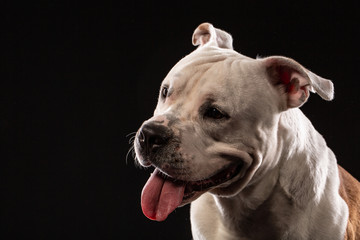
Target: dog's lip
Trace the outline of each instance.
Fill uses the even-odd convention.
[[[242,161],[237,163],[232,163],[226,166],[209,177],[205,179],[193,181],[186,181],[177,179],[169,175],[165,172],[161,170],[161,176],[164,178],[180,185],[185,185],[185,188],[183,200],[183,205],[190,201],[195,195],[200,196],[200,194],[210,189],[220,185],[229,181],[233,179],[240,174],[244,164]]]
[[[185,190],[183,201],[192,198],[196,193],[197,192],[204,192],[210,189],[211,188],[218,186],[234,178],[240,173],[243,166],[242,162],[237,164],[231,164],[225,167],[210,177],[202,180],[185,182],[186,185]]]

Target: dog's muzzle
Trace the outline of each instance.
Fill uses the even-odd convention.
[[[136,140],[137,149],[139,153],[138,159],[141,165],[148,166],[155,161],[156,155],[169,141],[173,134],[171,132],[168,128],[164,126],[160,123],[154,122],[144,123],[138,132]]]
[[[224,164],[218,169],[216,169],[205,176],[199,177],[198,173],[193,172],[191,163],[195,159],[195,155],[190,157],[183,150],[181,143],[181,136],[183,133],[181,129],[176,129],[175,132],[161,122],[149,121],[142,125],[137,134],[135,142],[135,149],[138,162],[145,167],[153,166],[155,169],[145,185],[142,192],[141,203],[144,214],[149,218],[153,220],[162,221],[166,219],[168,215],[178,207],[186,204],[196,199],[203,193],[219,186],[224,186],[232,181],[237,179],[243,168],[244,163],[238,159],[234,160],[232,155],[216,155],[224,159]],[[179,131],[179,135],[175,134]]]

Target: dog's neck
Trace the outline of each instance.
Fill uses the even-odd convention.
[[[267,156],[263,156],[263,161],[278,161],[280,168],[267,169],[258,181],[252,182],[237,195],[231,198],[214,197],[217,206],[224,222],[224,226],[228,227],[230,231],[240,232],[244,235],[252,236],[258,239],[281,239],[285,236],[289,239],[306,239],[310,236],[319,236],[315,239],[339,239],[346,224],[347,212],[345,204],[338,195],[339,183],[337,172],[337,165],[335,157],[331,150],[327,147],[324,139],[314,128],[311,123],[299,109],[294,109],[282,113],[278,119],[277,140],[277,147],[272,149]],[[314,221],[324,223],[324,228],[332,227],[333,231],[324,233],[319,229],[314,229]],[[233,212],[237,212],[236,217]]]

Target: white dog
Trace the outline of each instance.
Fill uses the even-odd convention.
[[[307,101],[310,91],[318,93],[325,100],[333,99],[333,83],[314,74],[292,59],[277,56],[260,59],[253,59],[240,54],[232,49],[232,37],[227,33],[214,27],[208,23],[203,23],[193,33],[193,44],[199,47],[175,65],[162,83],[158,103],[153,117],[143,123],[136,136],[135,145],[136,158],[142,166],[154,166],[155,170],[143,189],[141,203],[144,214],[150,219],[162,221],[176,208],[191,202],[191,225],[194,239],[325,239],[360,239],[360,183],[337,164],[336,158],[322,137],[298,108]]]

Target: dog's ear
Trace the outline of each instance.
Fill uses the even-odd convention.
[[[196,46],[200,45],[200,47],[204,46],[205,45],[211,45],[223,48],[233,49],[232,42],[232,38],[230,34],[222,30],[213,27],[213,25],[209,23],[201,23],[195,30],[192,37],[192,42],[194,46]]]
[[[307,100],[309,96],[309,91],[317,93],[324,99],[328,101],[332,100],[334,96],[334,89],[333,84],[331,81],[318,76],[305,68],[301,65],[295,61],[289,58],[278,56],[271,57],[265,58],[261,61],[265,61],[266,69],[269,75],[273,85],[280,87],[281,92],[285,94],[287,101],[287,108],[299,107],[304,104]]]

